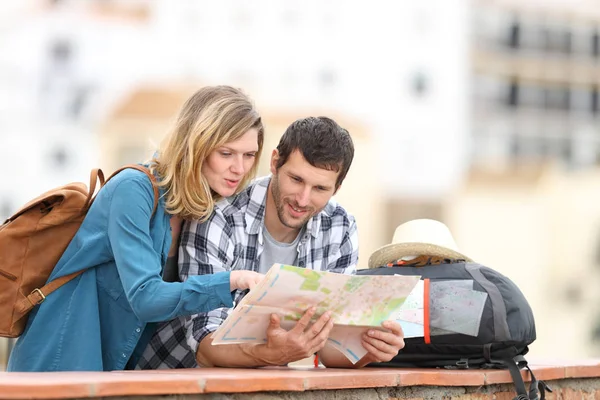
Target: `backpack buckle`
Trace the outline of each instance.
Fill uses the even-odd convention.
[[[37,300],[35,304],[32,303],[33,305],[38,305],[42,303],[46,298],[46,297],[43,293],[38,287],[31,292],[30,296],[34,294],[34,293],[38,293],[37,294],[40,298],[41,299]],[[30,301],[31,302],[31,298]]]

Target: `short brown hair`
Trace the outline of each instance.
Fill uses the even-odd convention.
[[[276,166],[277,170],[286,163],[289,157],[295,150],[299,150],[303,156],[312,166],[338,172],[336,183],[336,191],[346,177],[353,160],[354,152],[353,142],[348,131],[340,126],[333,120],[327,117],[308,117],[294,121],[285,131],[277,147],[279,158]]]

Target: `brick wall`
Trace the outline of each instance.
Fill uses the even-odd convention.
[[[0,399],[9,400],[34,399],[63,399],[104,398],[129,400],[156,397],[162,400],[223,399],[279,399],[292,400],[315,399],[354,399],[379,400],[383,399],[438,400],[443,399],[472,400],[512,400],[516,396],[510,374],[503,370],[467,370],[367,368],[359,370],[304,368],[227,369],[217,368],[177,370],[62,373],[0,373]],[[600,361],[588,360],[579,362],[537,361],[531,366],[537,378],[546,381],[555,391],[546,395],[547,400],[560,400],[572,399],[585,400],[600,400]],[[523,371],[522,376],[527,382],[529,375]]]

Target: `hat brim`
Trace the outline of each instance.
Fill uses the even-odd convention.
[[[398,260],[406,256],[417,256],[424,255],[452,259],[463,259],[468,262],[474,261],[462,253],[444,247],[432,244],[426,243],[410,242],[412,243],[403,243],[389,244],[382,247],[375,251],[370,257],[368,263],[368,268],[376,268]]]

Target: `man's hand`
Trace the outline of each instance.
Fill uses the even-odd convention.
[[[372,362],[386,362],[391,360],[405,346],[403,332],[400,324],[395,321],[388,320],[382,323],[382,327],[389,332],[374,329],[370,329],[362,335],[362,346],[369,352],[360,362],[360,367]]]
[[[361,338],[361,345],[369,352],[354,364],[338,350],[330,345],[326,346],[319,354],[319,358],[324,365],[329,368],[360,368],[373,362],[383,362],[390,361],[404,346],[403,332],[401,327],[396,321],[384,321],[381,326],[388,331],[383,331],[376,329],[370,329],[363,334]]]
[[[240,270],[231,271],[230,276],[230,291],[238,290],[252,289],[263,279],[264,275],[252,271]]]
[[[314,307],[307,311],[291,330],[287,331],[280,326],[280,318],[276,314],[271,315],[270,323],[267,329],[267,343],[259,344],[234,344],[226,346],[213,346],[211,336],[206,336],[200,343],[196,355],[196,359],[199,365],[207,367],[251,367],[283,365],[309,357],[324,347],[330,332],[333,327],[333,320],[330,312],[324,313],[318,320],[311,324],[310,322],[316,311]]]
[[[329,311],[325,313],[316,321],[312,324],[309,323],[316,311],[316,307],[311,307],[302,317],[291,330],[287,331],[280,326],[280,319],[278,315],[272,313],[267,333],[267,342],[266,347],[268,351],[270,360],[274,365],[284,365],[305,358],[310,357],[324,347],[330,332],[333,327],[333,320]]]

